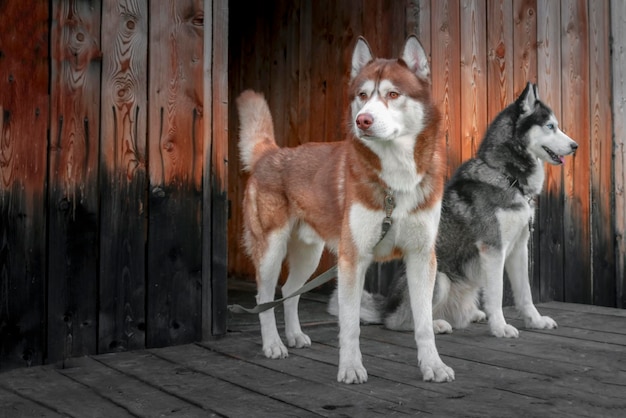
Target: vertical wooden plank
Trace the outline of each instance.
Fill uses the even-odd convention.
[[[324,110],[318,118],[325,118],[325,128],[322,138],[311,138],[311,141],[321,141],[326,142],[343,140],[346,131],[344,123],[347,109],[347,86],[349,82],[351,55],[355,40],[359,33],[365,36],[372,49],[374,56],[381,56],[382,44],[386,43],[386,39],[380,34],[380,23],[374,24],[367,30],[364,20],[366,14],[371,14],[382,13],[380,2],[375,4],[363,1],[362,13],[361,17],[349,2],[333,2],[325,6],[322,2],[318,7],[325,8],[326,18],[331,24],[326,28],[329,32],[325,36],[327,43],[326,58],[324,66],[325,94]],[[357,30],[363,21],[360,32]]]
[[[101,166],[100,185],[101,194],[100,213],[101,222],[100,245],[100,275],[99,294],[100,302],[98,352],[131,350],[145,347],[145,238],[147,234],[147,173],[146,164],[147,116],[147,53],[148,8],[147,1],[118,0],[105,2],[103,9],[102,26],[102,50],[103,56],[100,161]]]
[[[565,302],[591,303],[592,299],[589,216],[590,216],[589,199],[590,190],[589,185],[590,144],[589,113],[589,56],[587,2],[583,0],[563,0],[561,5],[562,51],[562,73],[563,77],[562,104],[563,117],[561,123],[567,134],[578,142],[579,147],[574,157],[566,163],[564,178],[565,201],[564,220],[565,235],[564,248],[564,275],[565,279],[564,298]]]
[[[202,182],[204,157],[203,142],[204,115],[203,110],[203,43],[204,39],[203,4],[201,0],[170,1],[149,4],[149,117],[148,137],[149,175],[149,212],[146,345],[152,347],[178,344],[199,340],[202,333],[202,196]]]
[[[228,49],[228,0],[213,0],[211,26],[206,30],[212,32],[211,79],[205,79],[205,83],[211,83],[210,93],[211,129],[203,134],[211,139],[210,170],[210,182],[204,182],[205,196],[209,187],[211,198],[211,219],[210,236],[212,252],[211,256],[210,273],[211,299],[203,300],[203,311],[211,310],[211,336],[226,334],[227,305],[228,225],[228,163],[229,159],[228,148]],[[206,316],[203,323],[203,338],[209,337],[208,328],[209,323]],[[203,286],[208,285],[207,280],[203,280]],[[205,210],[205,225],[208,221]],[[205,103],[209,103],[209,97],[206,97]],[[206,263],[202,269],[209,269]],[[210,230],[206,226],[203,231]],[[209,4],[205,3],[208,11]],[[205,198],[205,204],[209,202]]]
[[[410,9],[409,8],[407,13],[413,14],[407,18],[407,28],[408,34],[415,33],[430,59],[431,75],[431,81],[433,76],[432,71],[432,58],[431,53],[432,49],[431,40],[431,0],[408,0]]]
[[[537,83],[537,33],[536,24],[537,20],[536,13],[536,0],[513,0],[514,16],[514,69],[513,73],[514,83],[514,96],[516,97],[522,92],[525,87],[527,82]]]
[[[528,82],[537,83],[537,31],[536,0],[513,0],[514,23],[513,34],[514,47],[513,56],[513,81],[514,97],[517,97],[523,90]],[[536,270],[538,265],[535,261],[536,256],[539,252],[538,228],[537,225],[538,217],[535,216],[533,228],[529,242],[529,278],[533,295],[533,299],[538,300],[540,284],[539,283]]]
[[[45,190],[47,167],[47,135],[49,104],[48,59],[49,13],[47,3],[4,2],[0,7],[0,124],[0,372],[17,366],[42,364],[45,351],[45,320],[46,258],[45,243],[46,239]]]
[[[267,88],[262,88],[262,83],[268,83],[267,78],[262,76],[265,72],[258,66],[267,43],[263,34],[266,30],[260,31],[262,25],[257,22],[263,19],[263,10],[259,1],[248,4],[249,12],[240,14],[229,25],[229,58],[230,64],[234,70],[229,72],[228,80],[230,91],[230,97],[235,98],[245,89],[252,88],[265,93],[267,99]],[[229,182],[229,198],[231,202],[231,216],[228,223],[228,268],[231,275],[250,280],[254,280],[254,269],[242,246],[242,219],[241,204],[247,176],[241,169],[238,147],[239,133],[239,124],[235,101],[231,100],[229,111],[229,178],[237,180]]]
[[[312,48],[312,2],[304,0],[300,2],[300,10],[298,22],[298,26],[300,43],[298,50],[298,101],[295,105],[298,110],[297,139],[298,145],[308,141],[309,137],[311,119],[312,113],[309,107],[309,99],[311,95],[311,72],[312,62],[311,58]]]
[[[612,213],[612,165],[611,116],[610,99],[611,95],[610,80],[611,75],[609,42],[610,28],[609,3],[605,1],[589,0],[589,47],[590,57],[589,61],[590,101],[591,179],[591,259],[593,283],[593,304],[614,307],[616,299],[616,285],[614,273],[614,252],[613,231],[614,225]]]
[[[387,58],[391,57],[391,52],[387,48],[389,47],[388,38],[388,29],[385,23],[387,17],[388,5],[384,0],[361,0],[362,6],[360,9],[360,18],[362,22],[362,34],[367,40],[375,56]],[[354,13],[354,5],[349,2],[344,2],[345,7],[343,13],[345,19],[349,19],[351,15],[358,15],[358,13]],[[336,30],[344,30],[338,27]]]
[[[311,55],[305,58],[310,62],[310,95],[308,104],[310,119],[308,123],[309,130],[306,142],[326,141],[340,138],[339,132],[332,133],[333,121],[328,119],[329,104],[333,102],[333,88],[334,78],[341,69],[337,67],[333,28],[333,22],[337,18],[334,14],[336,7],[340,7],[342,2],[325,2],[313,1],[311,13]],[[334,264],[336,258],[325,251],[318,267],[318,272]],[[360,15],[354,11],[358,18],[358,26],[354,28],[355,35],[360,35]],[[344,114],[344,109],[335,108],[333,112]],[[332,74],[328,69],[332,69]],[[331,135],[330,139],[327,134]]]
[[[615,270],[617,307],[626,308],[626,195],[625,191],[626,185],[626,2],[619,0],[611,0],[610,5],[611,16],[610,23],[611,27],[612,51],[611,61],[612,73],[613,146],[614,162],[613,184],[615,224]]]
[[[204,12],[204,22],[205,28],[203,44],[203,100],[205,104],[203,111],[210,115],[210,119],[206,122],[207,128],[203,129],[204,162],[205,168],[203,175],[203,216],[202,221],[204,226],[202,237],[202,260],[211,260],[210,264],[203,263],[202,276],[202,297],[201,301],[202,311],[202,340],[210,339],[213,335],[213,321],[220,323],[219,315],[214,315],[213,290],[212,285],[213,279],[212,258],[213,254],[212,211],[213,190],[211,186],[212,180],[212,152],[213,132],[212,128],[213,108],[213,42],[214,36],[213,31],[214,25],[213,0],[204,0],[203,6]],[[227,244],[224,249],[228,252]],[[208,229],[206,225],[212,225]],[[228,296],[226,291],[226,301]]]
[[[472,158],[486,130],[487,122],[487,86],[486,81],[487,71],[485,67],[487,59],[486,46],[486,0],[462,0],[460,9],[461,31],[461,62],[461,88],[460,92],[461,100],[460,108],[461,112],[461,157],[462,161]]]
[[[310,100],[308,105],[312,112],[309,127],[308,141],[324,141],[327,122],[325,117],[318,117],[319,114],[325,115],[325,111],[328,82],[328,68],[333,65],[328,61],[329,49],[331,49],[332,35],[330,29],[332,23],[331,18],[331,11],[329,10],[328,3],[317,2],[313,2],[312,9],[312,40],[311,57],[308,58],[312,61],[311,70],[311,79]]]
[[[487,114],[488,124],[505,108],[514,100],[513,89],[514,75],[514,63],[513,56],[514,52],[513,31],[513,0],[487,0],[487,22],[486,26],[487,36],[487,81],[486,85],[487,93]],[[509,283],[506,279],[504,287],[503,303],[508,305],[513,302]],[[484,134],[483,130],[480,140]]]
[[[286,114],[285,127],[285,135],[290,138],[296,143],[299,143],[300,136],[299,131],[300,111],[299,107],[300,99],[299,94],[300,70],[299,66],[300,58],[300,37],[301,29],[299,24],[301,4],[301,1],[293,1],[288,3],[288,6],[284,20],[286,23],[286,47],[285,51],[286,67],[286,90],[289,97],[289,108],[284,110]]]
[[[407,36],[416,34],[415,25],[409,26],[408,24],[409,20],[408,15],[412,12],[410,2],[410,0],[398,1],[394,1],[392,0],[389,6],[390,9],[389,18],[390,37],[392,45],[392,56],[399,56]],[[405,24],[398,24],[398,22],[405,22]]]
[[[51,66],[51,111],[48,208],[49,212],[48,307],[48,360],[52,362],[67,358],[96,352],[97,345],[98,245],[98,172],[101,56],[99,35],[101,6],[99,1],[56,1],[52,1]]]
[[[272,111],[272,115],[277,142],[282,146],[291,146],[292,139],[286,136],[287,110],[289,94],[286,90],[287,69],[286,65],[287,55],[287,26],[285,20],[290,3],[286,1],[277,1],[273,5],[267,24],[271,25],[269,29],[268,47],[265,48],[269,54],[269,80],[268,103]]]
[[[432,48],[431,53],[433,81],[433,97],[442,113],[442,121],[441,130],[445,136],[447,156],[448,178],[462,162],[460,142],[461,136],[461,128],[460,124],[461,116],[459,92],[461,88],[460,83],[460,41],[459,0],[445,0],[431,2],[431,38]]]
[[[563,300],[564,295],[563,244],[563,215],[564,207],[562,182],[563,178],[563,166],[546,165],[546,172],[544,190],[539,200],[536,231],[539,235],[538,251],[534,253],[538,272],[536,276],[540,283],[539,300],[543,301],[552,300]],[[561,100],[561,26],[560,17],[561,13],[560,2],[548,0],[538,0],[537,5],[538,84],[539,94],[542,101],[551,107],[559,121],[562,121]],[[572,160],[568,158],[565,165],[572,164]]]
[[[487,87],[488,91],[487,104],[487,117],[489,122],[515,99],[513,95],[513,24],[513,5],[512,0],[487,0],[487,39],[488,47]]]

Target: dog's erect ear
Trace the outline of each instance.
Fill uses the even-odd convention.
[[[428,58],[421,44],[415,35],[412,35],[407,38],[401,58],[407,64],[408,68],[420,78],[423,79],[428,80],[430,75],[430,71],[428,63]]]
[[[536,84],[532,84],[532,86],[536,102],[537,101],[541,100],[540,99],[538,91],[538,88]]]
[[[373,60],[371,50],[367,42],[363,37],[359,37],[355,46],[352,57],[351,69],[351,73],[350,80],[354,79],[364,66]]]
[[[534,109],[537,101],[539,100],[537,86],[529,82],[528,82],[524,90],[520,96],[520,101],[522,108],[522,116],[526,116],[531,113]]]

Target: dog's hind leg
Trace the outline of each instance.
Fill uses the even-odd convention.
[[[551,318],[547,316],[541,316],[537,310],[533,302],[528,275],[528,251],[527,247],[528,231],[526,235],[521,237],[517,242],[508,257],[505,263],[505,268],[510,281],[517,309],[524,319],[526,328],[545,329],[557,328],[557,323]]]
[[[432,306],[433,304],[433,329],[435,334],[452,333],[452,326],[448,321],[444,319],[441,310],[445,306],[449,296],[451,284],[448,276],[444,273],[438,272],[436,276]]]
[[[289,227],[285,226],[283,229],[275,231],[270,235],[266,246],[267,250],[263,255],[262,259],[258,262],[257,273],[257,289],[258,291],[256,299],[258,304],[269,302],[274,300],[276,286],[286,252],[287,248],[287,244],[290,234]],[[266,357],[275,359],[288,357],[288,351],[281,340],[277,329],[274,309],[270,309],[259,314],[263,346],[263,350]]]
[[[287,258],[289,266],[289,276],[282,288],[282,294],[284,298],[302,287],[315,270],[318,264],[325,244],[321,241],[310,243],[306,243],[302,240],[295,237],[289,243],[287,251]],[[301,329],[298,313],[298,304],[300,296],[296,296],[284,301],[285,332],[288,346],[300,348],[311,346],[311,340]]]

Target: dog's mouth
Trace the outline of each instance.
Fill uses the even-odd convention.
[[[563,156],[558,155],[549,148],[545,146],[541,146],[546,152],[550,158],[552,163],[556,165],[564,164],[565,160]]]

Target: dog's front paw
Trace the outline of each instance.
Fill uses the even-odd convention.
[[[436,319],[438,320],[433,320],[433,330],[435,334],[453,333],[452,332],[452,326],[446,321],[442,319]]]
[[[288,357],[288,351],[286,347],[279,338],[268,343],[263,343],[263,350],[266,357],[272,359],[279,359]]]
[[[514,326],[505,323],[501,325],[495,326],[491,325],[491,333],[495,336],[499,338],[519,338],[519,331]]]
[[[303,348],[311,346],[311,340],[309,336],[302,332],[297,333],[289,334],[286,335],[287,345],[290,347]]]
[[[453,370],[440,360],[430,363],[421,362],[420,367],[421,373],[422,371],[424,381],[443,382],[450,382],[455,380],[455,374]]]
[[[554,329],[558,327],[556,322],[551,317],[547,316],[539,316],[541,317],[530,319],[525,321],[526,328],[537,329]]]
[[[348,384],[359,384],[367,382],[368,377],[367,372],[363,365],[359,363],[360,364],[340,365],[337,377],[337,381]]]

